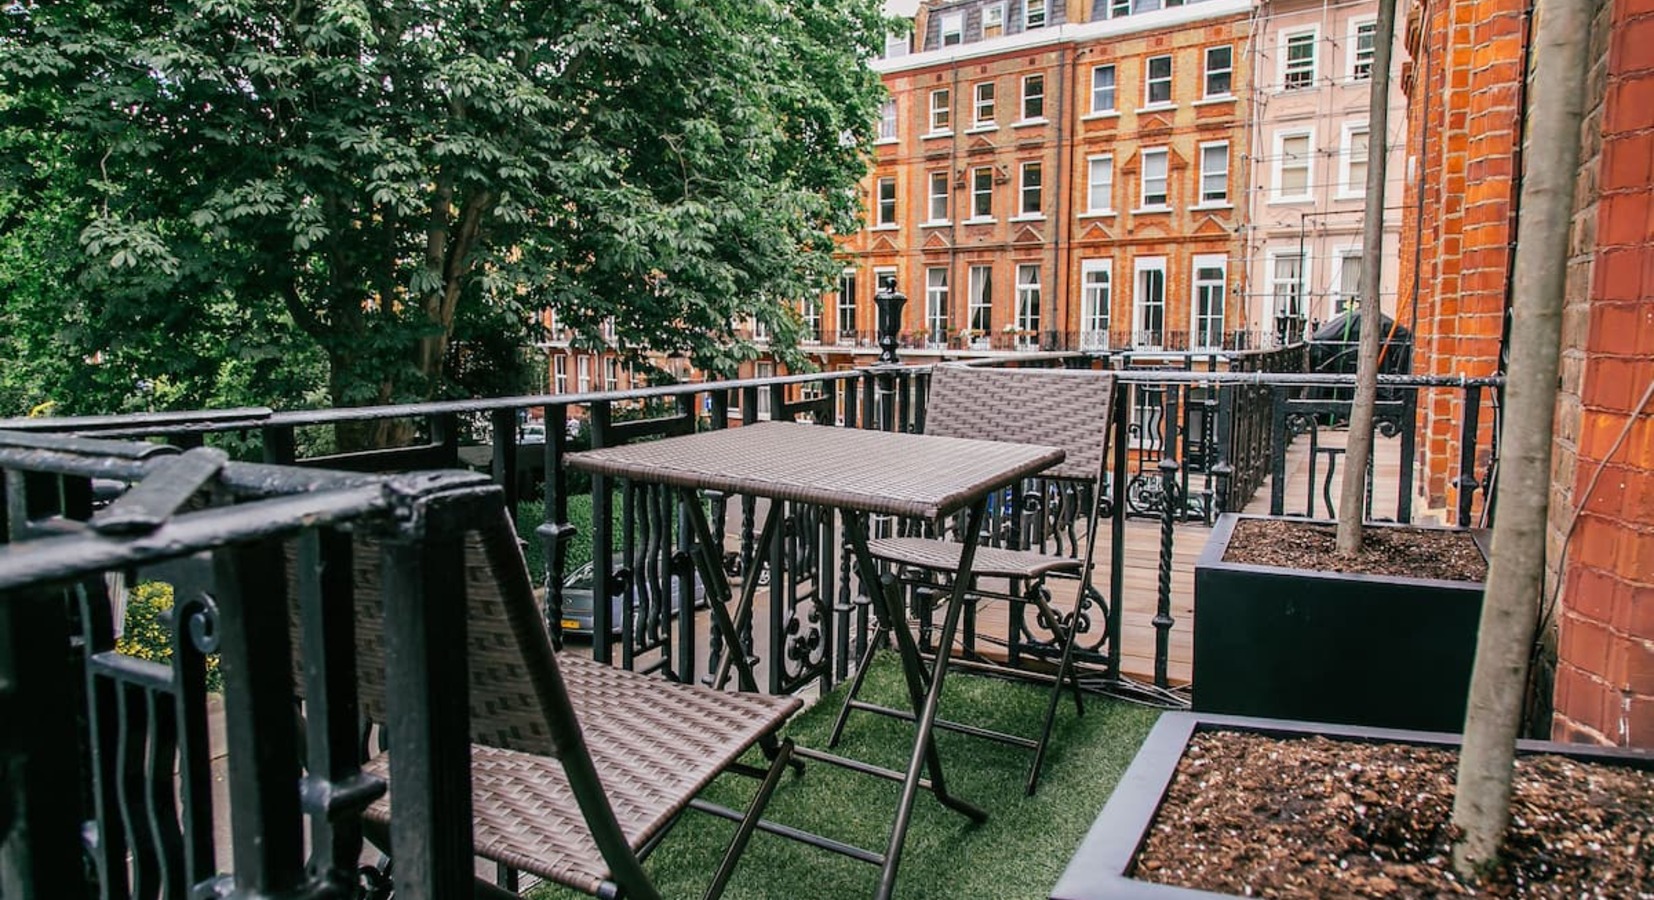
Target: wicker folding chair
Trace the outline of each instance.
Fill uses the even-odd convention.
[[[464,563],[472,734],[471,765],[475,853],[501,866],[502,884],[514,889],[519,871],[602,897],[659,898],[641,864],[672,822],[715,777],[727,771],[760,777],[761,785],[745,814],[722,811],[740,823],[704,896],[719,897],[792,755],[792,742],[778,738],[777,731],[803,704],[797,698],[723,692],[642,675],[553,650],[512,525],[502,504],[488,526],[466,534]],[[361,708],[370,722],[385,722],[384,645],[379,554],[365,537],[356,539],[353,559]],[[388,854],[396,785],[366,812],[368,839]],[[747,767],[738,759],[756,744],[770,760],[766,768]],[[388,780],[388,754],[365,763],[365,771]],[[512,891],[477,881],[477,897],[512,896]]]
[[[1088,606],[1106,607],[1102,595],[1091,585],[1092,543],[1105,493],[1104,484],[1115,379],[1109,372],[990,368],[944,364],[933,369],[926,407],[924,434],[1063,447],[1065,461],[1039,476],[1057,491],[1040,499],[1041,506],[1087,497],[1088,506],[1071,517],[1086,522],[1083,534],[1067,531],[1066,549],[1061,534],[1018,534],[1016,510],[1003,525],[1024,542],[1049,544],[1032,550],[980,545],[975,555],[973,578],[1007,578],[1010,591],[987,590],[976,580],[971,586],[972,603],[985,599],[1033,604],[1040,624],[1050,631],[1058,663],[1041,731],[1035,739],[938,719],[937,727],[1030,749],[1034,752],[1025,788],[1030,795],[1035,792],[1064,684],[1070,685],[1078,715],[1083,713],[1081,690],[1073,656]],[[984,538],[955,533],[947,537],[899,536],[870,541],[871,555],[894,564],[899,582],[919,590],[921,597],[947,596],[935,583],[957,569],[963,540]],[[837,745],[852,709],[901,716],[902,712],[857,699],[874,648],[884,641],[886,628],[882,624],[853,679],[828,744]],[[1046,582],[1051,575],[1080,578],[1078,606],[1066,617],[1052,605]],[[966,667],[1003,671],[1003,667],[965,658]],[[1009,627],[1020,627],[1014,616]]]

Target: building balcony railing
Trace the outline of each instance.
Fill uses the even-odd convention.
[[[590,652],[599,662],[699,681],[728,649],[704,640],[706,610],[660,606],[690,584],[681,567],[672,494],[584,477],[563,464],[567,453],[771,418],[842,427],[923,430],[930,368],[872,367],[824,374],[661,386],[621,392],[530,396],[372,408],[278,412],[262,408],[90,418],[0,420],[7,542],[39,541],[39,551],[0,555],[0,620],[41,637],[5,665],[8,720],[32,717],[28,740],[0,746],[0,771],[47,761],[37,781],[14,788],[57,811],[32,823],[24,838],[0,847],[0,854],[29,854],[25,899],[89,894],[166,855],[177,889],[167,895],[210,895],[224,879],[213,865],[211,819],[202,811],[213,770],[202,752],[207,651],[226,653],[226,708],[232,710],[231,828],[249,891],[286,892],[338,876],[326,859],[342,859],[349,874],[360,851],[359,812],[374,796],[346,763],[361,744],[354,715],[325,717],[340,688],[327,671],[353,671],[304,633],[295,669],[287,640],[289,608],[284,602],[248,605],[252,593],[285,583],[287,562],[267,541],[310,528],[353,527],[405,543],[394,566],[416,564],[441,575],[415,542],[451,533],[441,516],[462,516],[479,487],[499,492],[514,512],[552,633],[562,641],[575,560],[596,560],[587,591],[617,603],[592,603]],[[1268,482],[1269,510],[1321,516],[1320,497],[1287,496],[1286,453],[1297,435],[1315,436],[1348,414],[1348,377],[1307,374],[1304,346],[1230,352],[1209,371],[1116,353],[1008,356],[1000,363],[1118,369],[1115,406],[1123,412],[1104,484],[1106,548],[1095,581],[1109,601],[1081,635],[1079,658],[1094,673],[1114,678],[1125,672],[1128,521],[1147,516],[1167,527],[1152,545],[1171,564],[1174,545],[1203,541],[1206,521],[1240,508]],[[786,509],[789,536],[771,561],[767,600],[743,626],[762,690],[777,693],[835,686],[873,634],[865,601],[829,520],[803,504]],[[465,653],[441,645],[415,590],[403,611],[408,641],[391,676],[423,730],[404,732],[397,746],[416,781],[398,785],[398,804],[419,802],[454,764],[453,746],[431,743],[465,723],[443,720],[442,680],[465,670]],[[159,444],[127,445],[119,454],[76,435],[163,442],[210,449],[174,475],[177,505],[215,477],[214,501],[243,501],[191,515],[192,531],[172,541],[121,541],[117,533],[93,534],[94,478],[113,481],[116,490],[148,473]],[[1413,456],[1419,406],[1447,391],[1465,411],[1459,505],[1451,517],[1469,523],[1474,492],[1488,474],[1477,470],[1478,415],[1495,381],[1385,376],[1380,430],[1401,443],[1401,482],[1369,492],[1369,516],[1413,519]],[[164,665],[135,660],[113,648],[105,572],[147,572],[176,584],[179,601],[164,639],[175,655]],[[1014,546],[1077,553],[1076,541],[1103,544],[1104,534],[1074,537],[1075,508],[1041,503],[1047,485],[1030,479],[993,502],[986,534]],[[754,570],[755,523],[761,502],[749,496],[705,494],[719,564],[735,577]],[[300,738],[293,730],[293,673],[304,680],[312,723],[318,722],[304,797],[328,798],[310,842],[324,864],[304,867],[298,821]],[[415,442],[390,449],[332,453],[332,430],[341,422],[402,420]],[[1038,668],[1057,646],[1033,615],[992,636],[1007,658]],[[173,764],[121,769],[125,745],[156,741],[178,748]],[[1169,687],[1170,613],[1153,617],[1155,679]],[[97,677],[132,693],[150,716],[110,712]],[[452,470],[469,462],[487,474],[404,477],[372,473]],[[269,866],[244,862],[241,849],[277,844]],[[131,775],[137,789],[88,775],[95,766]],[[148,820],[139,845],[127,845],[122,821]],[[213,445],[261,457],[261,463],[225,462]],[[1051,343],[1084,343],[1082,335],[1047,335]],[[192,562],[197,553],[220,554],[223,565]],[[455,873],[407,872],[410,882]],[[1153,603],[1171,609],[1170,586]],[[327,606],[297,604],[304,618]]]

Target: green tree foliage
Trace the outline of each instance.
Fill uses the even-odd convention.
[[[610,317],[623,350],[641,361],[644,349],[687,354],[702,369],[725,374],[752,351],[730,328],[752,316],[768,325],[775,346],[790,347],[800,327],[791,303],[827,288],[832,272],[830,230],[853,228],[860,209],[855,194],[882,89],[865,65],[890,27],[876,0],[573,0],[545,3],[471,0],[183,0],[171,4],[105,0],[83,3],[17,2],[0,20],[0,94],[12,97],[0,123],[60,142],[65,162],[47,180],[81,200],[71,271],[102,325],[141,323],[183,341],[230,315],[251,315],[261,346],[282,346],[261,327],[297,329],[327,358],[329,400],[341,404],[432,398],[450,392],[456,330],[515,332],[514,348],[529,340],[536,310],[549,307],[590,343]]]

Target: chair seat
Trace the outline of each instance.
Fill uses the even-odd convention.
[[[1035,551],[1024,551],[978,546],[972,568],[974,574],[1003,577],[1032,578],[1058,571],[1079,571],[1083,562],[1076,558],[1043,554]],[[935,570],[956,571],[963,546],[960,542],[916,537],[900,537],[870,541],[869,548],[874,557],[905,565]]]
[[[606,665],[569,653],[557,659],[597,772],[627,840],[636,850],[685,807],[687,802],[731,763],[803,705],[798,698],[714,691],[703,687],[677,684]],[[574,798],[560,761],[546,756],[472,744],[474,839],[476,855],[590,893],[597,893],[610,875]],[[387,824],[390,814],[388,794],[368,809],[368,819]],[[367,771],[386,778],[389,763],[383,754],[363,767]]]

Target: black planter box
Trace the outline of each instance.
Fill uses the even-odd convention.
[[[1397,578],[1223,562],[1237,520],[1262,516],[1221,515],[1196,565],[1193,623],[1193,709],[1204,712],[1447,732],[1461,731],[1479,624],[1483,583],[1419,578]],[[1472,532],[1486,556],[1485,533]],[[1420,527],[1373,524],[1368,528]]]
[[[1458,746],[1459,735],[1196,713],[1168,713],[1162,716],[1143,744],[1050,895],[1051,900],[1222,900],[1233,895],[1140,881],[1132,877],[1134,863],[1191,737],[1201,731],[1241,731],[1288,738],[1314,735],[1352,742]],[[1654,770],[1654,752],[1537,741],[1518,741],[1519,754],[1552,753],[1588,762],[1617,764],[1646,771]]]

